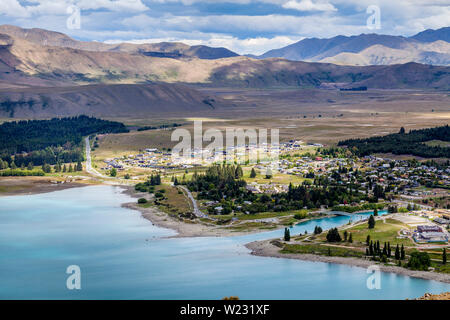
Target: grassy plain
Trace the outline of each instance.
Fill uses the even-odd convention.
[[[203,88],[204,93],[217,95],[231,102],[235,107],[221,108],[200,114],[183,114],[167,118],[111,118],[133,127],[173,122],[183,123],[183,128],[193,132],[193,120],[203,120],[203,131],[212,128],[223,130],[228,128],[257,129],[267,129],[270,138],[270,129],[279,129],[280,141],[295,139],[329,145],[334,145],[340,140],[358,137],[369,137],[397,132],[401,126],[407,130],[448,124],[450,120],[450,98],[447,92],[411,90],[369,90],[365,92],[340,92],[336,90],[316,89],[277,89],[267,90],[245,89],[213,89]],[[158,130],[154,131],[134,131],[125,134],[107,135],[101,138],[100,148],[95,151],[95,155],[99,159],[121,155],[151,147],[164,148],[171,148],[178,142],[170,140],[172,131]]]

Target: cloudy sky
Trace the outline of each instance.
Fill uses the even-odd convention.
[[[207,0],[0,0],[0,24],[12,24],[27,28],[36,27],[63,32],[77,39],[113,42],[125,41],[138,42],[180,41],[190,44],[201,44],[226,47],[241,54],[249,53],[260,54],[270,49],[281,47],[307,37],[330,37],[338,35],[354,35],[362,33],[378,33],[409,36],[428,28],[436,29],[450,25],[450,0]],[[371,29],[367,28],[367,20],[372,13],[367,13],[368,6],[377,6],[380,10],[381,29]],[[80,29],[76,26],[76,10],[80,12]]]

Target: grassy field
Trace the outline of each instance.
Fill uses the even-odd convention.
[[[278,173],[274,175],[269,179],[266,178],[265,174],[261,173],[260,170],[256,169],[257,176],[254,178],[250,178],[250,175],[252,167],[244,167],[243,170],[244,174],[243,179],[249,184],[253,182],[260,184],[271,184],[269,183],[278,184],[283,184],[287,185],[291,183],[295,185],[300,184],[306,180],[310,180],[311,179],[306,179],[302,177],[295,175],[282,174]]]
[[[165,184],[161,184],[163,185],[155,186],[154,194],[159,193],[163,195],[163,198],[156,198],[158,208],[170,215],[177,216],[181,214],[185,214],[192,211],[190,202],[188,198],[177,188],[173,186]],[[140,207],[147,208],[155,205],[154,200],[143,204],[139,204]]]
[[[385,222],[382,220],[377,220],[376,224],[374,229],[368,229],[367,223],[361,224],[348,229],[347,228],[347,232],[351,233],[355,244],[360,243],[365,243],[367,237],[369,234],[372,241],[380,241],[380,243],[389,242],[393,245],[401,244],[408,245],[414,245],[410,239],[397,239],[398,233],[401,229],[408,229],[408,226],[396,220],[392,219],[386,219]],[[325,240],[325,235],[321,235],[321,240]]]
[[[293,238],[300,243],[286,244],[282,253],[311,253],[315,254],[328,255],[330,249],[333,255],[347,257],[362,257],[365,253],[367,236],[370,235],[372,241],[379,241],[383,247],[384,242],[390,242],[391,248],[395,249],[396,245],[412,246],[414,243],[408,239],[397,239],[398,231],[407,228],[407,226],[393,219],[386,219],[386,223],[381,220],[376,220],[376,225],[374,229],[368,229],[367,223],[363,223],[346,229],[347,232],[352,234],[353,242],[344,241],[331,243],[326,241],[326,231],[319,235],[303,235]],[[343,230],[340,230],[341,239],[344,239]]]
[[[240,224],[227,227],[234,231],[238,232],[239,231],[248,231],[256,229],[265,230],[269,230],[276,229],[277,225],[272,223],[258,222],[250,221]]]
[[[192,211],[191,205],[189,199],[182,192],[180,193],[178,188],[170,185],[163,184],[155,187],[155,194],[159,192],[163,194],[164,196],[163,200],[160,200],[158,207],[168,214],[177,215],[181,214],[185,214]]]
[[[292,216],[299,211],[288,211],[286,212],[263,212],[254,214],[250,214],[238,213],[227,215],[214,215],[214,218],[225,220],[233,218],[237,218],[237,219],[242,221],[263,219],[284,217],[288,216]]]
[[[351,249],[343,247],[326,245],[322,244],[285,244],[283,248],[280,252],[287,254],[314,254],[331,256],[352,257],[357,257],[362,258],[366,252],[362,250]]]
[[[427,252],[432,260],[431,265],[437,272],[446,273],[450,273],[450,264],[442,265],[442,248],[428,249],[422,249],[409,239],[397,239],[398,233],[401,229],[406,229],[409,227],[396,220],[387,218],[385,222],[382,220],[377,220],[374,229],[368,229],[367,223],[360,224],[346,229],[349,234],[352,233],[353,243],[343,241],[336,243],[330,243],[326,241],[326,232],[319,235],[302,235],[293,238],[291,243],[280,243],[281,253],[290,254],[311,254],[346,257],[353,257],[364,258],[366,249],[366,239],[369,234],[373,242],[380,241],[381,248],[385,242],[389,242],[392,250],[392,256],[389,260],[393,263],[397,263],[393,257],[396,245],[405,245],[406,259],[403,264],[407,262],[411,253],[418,250]],[[342,238],[344,230],[340,230],[340,234]]]
[[[170,142],[172,131],[168,130],[150,130],[148,131],[132,131],[128,133],[109,135],[99,135],[99,147],[93,153],[96,160],[102,160],[108,158],[120,157],[131,154],[135,154],[146,148],[158,148],[160,149],[173,147],[177,142]]]
[[[111,118],[111,120],[121,121],[130,126],[158,125],[162,123],[183,123],[182,128],[193,132],[193,120],[203,120],[203,131],[213,128],[223,131],[227,129],[267,129],[270,137],[270,129],[279,129],[280,142],[292,139],[334,145],[340,140],[358,137],[362,138],[398,132],[401,126],[407,130],[448,124],[450,120],[449,97],[447,93],[416,90],[371,90],[355,94],[331,90],[301,89],[259,90],[249,89],[200,89],[209,94],[217,95],[233,103],[235,107],[218,109],[209,114],[159,118],[150,117],[132,118]],[[126,134],[104,136],[98,152],[98,158],[115,156],[149,147],[172,148],[177,142],[170,142],[171,131],[132,131]]]

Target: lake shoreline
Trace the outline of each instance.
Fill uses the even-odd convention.
[[[45,177],[0,177],[0,188],[4,188],[6,190],[0,192],[0,197],[11,196],[16,196],[31,195],[47,193],[69,189],[89,186],[94,184],[87,183],[80,180],[74,179],[71,181],[61,180],[43,176]]]
[[[138,205],[136,201],[122,204],[122,207],[138,211],[141,213],[142,217],[150,221],[155,226],[173,230],[177,232],[177,234],[173,236],[169,236],[169,238],[205,237],[226,237],[239,236],[257,233],[266,232],[267,230],[234,231],[226,228],[213,225],[209,225],[201,223],[194,223],[196,222],[189,223],[173,217],[153,206],[146,208]],[[148,193],[135,192],[134,187],[128,186],[123,186],[122,184],[123,193],[137,199],[143,197],[148,197]]]
[[[351,258],[332,256],[326,256],[310,254],[288,254],[280,253],[280,248],[270,243],[273,239],[270,240],[256,241],[248,243],[244,246],[250,250],[252,255],[266,257],[289,259],[294,259],[308,261],[341,264],[362,268],[367,268],[370,266],[375,265],[379,267],[381,272],[395,273],[400,275],[446,283],[450,283],[450,274],[438,273],[426,271],[416,271],[396,266],[389,266],[378,264],[373,261],[355,258]]]

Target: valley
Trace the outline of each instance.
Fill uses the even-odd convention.
[[[204,299],[238,295],[247,298],[363,298],[367,299],[408,298],[421,295],[428,288],[437,294],[448,288],[450,270],[446,261],[450,235],[450,170],[449,165],[450,73],[448,28],[424,31],[410,37],[369,34],[318,39],[307,38],[261,55],[241,55],[227,48],[176,42],[143,43],[80,41],[63,33],[42,29],[0,25],[0,202],[2,206],[0,229],[8,241],[1,249],[30,264],[38,274],[71,261],[82,264],[92,285],[76,298],[100,298]],[[365,267],[379,267],[390,294],[365,290]],[[5,279],[7,295],[20,298],[42,297],[43,291],[35,282],[22,294],[15,291],[17,280]],[[71,298],[70,293],[60,290],[54,276],[47,273],[49,298]],[[103,275],[108,279],[124,273],[111,283],[112,291],[105,290],[105,279],[97,271],[110,263],[115,266]],[[4,264],[12,271],[19,260],[6,258]],[[177,153],[181,138],[189,147]],[[278,282],[282,287],[278,295],[271,295]],[[328,283],[338,281],[336,295]],[[259,132],[256,141],[245,134]],[[16,236],[26,244],[15,247]],[[317,282],[309,287],[305,275]],[[239,132],[228,140],[227,131]],[[211,148],[213,140],[221,146]]]

